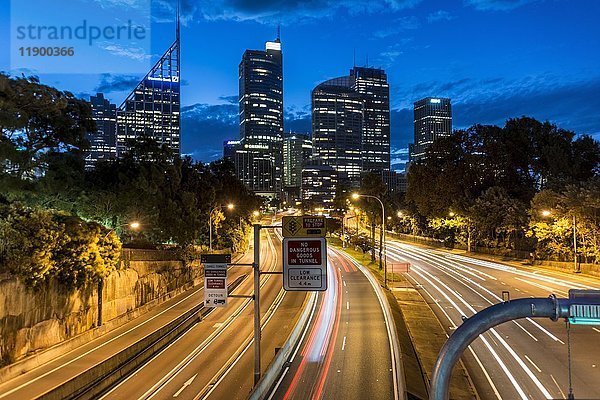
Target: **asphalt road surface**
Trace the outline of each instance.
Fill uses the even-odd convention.
[[[369,280],[357,266],[343,254],[330,250],[328,268],[328,290],[320,294],[307,329],[295,355],[271,396],[276,399],[394,399],[398,389],[394,387],[394,368],[389,337],[381,303]]]
[[[105,399],[246,399],[253,386],[253,304],[250,299],[230,299],[226,308],[219,308],[144,366],[105,395]],[[261,343],[262,373],[266,370],[275,353],[275,349],[282,346],[293,328],[305,302],[306,293],[287,293],[282,290],[282,275],[262,275],[261,280],[261,318],[263,330]],[[281,242],[272,231],[263,230],[262,240],[270,245],[270,249],[261,253],[261,270],[266,271],[281,271]],[[252,279],[248,279],[234,294],[252,294]]]
[[[395,263],[409,261],[412,265],[410,273],[405,274],[415,285],[429,303],[449,335],[461,324],[462,316],[470,316],[482,309],[502,301],[502,291],[508,291],[511,298],[534,297],[548,297],[551,293],[561,297],[568,297],[567,291],[572,288],[587,289],[600,289],[600,280],[574,274],[555,272],[538,268],[516,268],[492,262],[479,260],[439,251],[403,244],[388,240],[388,273]],[[481,399],[565,399],[568,395],[568,342],[566,325],[563,321],[553,322],[548,319],[523,319],[503,324],[480,336],[464,354],[463,359]],[[572,383],[573,391],[576,399],[600,399],[600,327],[572,325],[570,329],[571,345]]]

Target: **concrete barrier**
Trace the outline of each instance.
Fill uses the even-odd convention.
[[[249,399],[254,400],[264,399],[268,397],[277,380],[281,375],[289,360],[301,337],[305,327],[308,322],[311,312],[316,302],[317,296],[315,292],[311,292],[310,296],[300,317],[285,343],[274,359],[265,373],[259,382],[254,388],[250,394]]]
[[[150,359],[172,341],[199,322],[212,309],[206,308],[202,302],[168,324],[146,336],[127,348],[58,386],[39,397],[44,400],[77,399],[93,399],[98,397],[104,392]],[[248,276],[243,274],[228,286],[228,291],[233,291]]]

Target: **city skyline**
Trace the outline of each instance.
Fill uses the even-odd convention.
[[[392,165],[408,158],[407,146],[412,140],[412,103],[426,95],[453,98],[455,128],[463,128],[475,123],[503,124],[505,119],[525,115],[552,122],[581,134],[600,135],[600,124],[592,116],[600,101],[595,94],[600,88],[600,76],[594,67],[600,58],[592,49],[598,47],[599,39],[593,17],[600,5],[593,3],[573,8],[569,2],[531,1],[506,2],[488,0],[443,2],[423,1],[385,2],[367,12],[363,1],[352,1],[332,7],[327,2],[316,2],[313,8],[285,4],[280,7],[266,1],[253,9],[242,2],[234,6],[228,3],[183,3],[182,49],[185,78],[182,84],[182,152],[204,162],[221,157],[223,140],[236,136],[238,115],[236,94],[238,61],[242,51],[275,36],[277,23],[281,23],[286,65],[284,72],[285,131],[310,131],[310,90],[318,83],[337,76],[339,69],[356,59],[356,65],[368,65],[385,68],[390,82]],[[106,74],[73,76],[41,75],[41,82],[73,92],[87,99],[100,90],[111,102],[119,104],[143,77]],[[153,10],[152,52],[156,57],[169,46],[174,22],[174,3],[155,1],[157,10]],[[333,20],[352,26],[354,30],[326,30]],[[9,29],[9,17],[0,15],[1,29]],[[8,70],[8,59],[0,57],[0,69]]]

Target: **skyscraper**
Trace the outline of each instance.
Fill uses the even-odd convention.
[[[310,139],[308,134],[290,134],[284,138],[283,150],[284,170],[284,187],[300,187],[301,183],[301,172],[303,163],[312,157],[312,140]]]
[[[308,134],[289,134],[284,138],[283,147],[283,161],[284,173],[283,175],[285,198],[288,202],[294,202],[300,198],[300,189],[302,181],[302,168],[305,162],[311,158],[312,154],[312,141]]]
[[[175,41],[150,71],[121,105],[118,112],[117,153],[120,157],[127,149],[126,140],[144,136],[152,138],[161,144],[166,144],[178,156],[180,152],[180,42],[178,33]]]
[[[280,198],[283,185],[283,79],[283,69],[281,45],[279,38],[274,41],[266,42],[266,50],[246,50],[239,65],[240,147],[236,152],[235,161],[238,178],[246,184],[248,188],[259,194]]]
[[[381,69],[362,67],[355,67],[349,72],[354,81],[354,90],[361,95],[364,101],[363,133],[362,138],[362,170],[367,171],[382,171],[390,169],[390,120],[389,87],[385,71]]]
[[[305,208],[310,208],[314,205],[329,207],[333,204],[335,198],[336,190],[338,183],[338,173],[333,167],[325,165],[306,165],[302,171],[302,198]]]
[[[361,95],[354,90],[354,79],[350,75],[325,81],[313,89],[312,97],[313,156],[320,164],[332,167],[337,171],[339,180],[344,180],[354,183],[358,183],[362,169],[363,123],[364,101]]]
[[[103,93],[99,93],[95,96],[91,96],[90,100],[92,111],[92,117],[96,124],[96,132],[89,132],[86,137],[90,143],[90,147],[85,156],[85,165],[86,169],[92,168],[97,162],[114,159],[116,158],[116,140],[117,118],[117,112],[116,105],[105,99]]]
[[[427,149],[437,138],[450,136],[452,133],[452,119],[451,100],[448,98],[441,98],[427,97],[414,103],[414,142],[410,147],[410,162],[421,160],[425,157],[425,153]]]

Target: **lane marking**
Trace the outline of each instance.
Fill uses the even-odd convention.
[[[543,332],[545,333],[551,338],[555,341],[556,341],[564,345],[566,343],[560,339],[543,327],[538,323],[531,319],[532,318],[527,317],[526,319]]]
[[[494,328],[489,330],[513,357],[547,399],[553,398],[533,373],[524,363],[518,355],[514,351],[499,335]],[[462,315],[466,315],[456,303],[438,286],[425,276],[423,275],[424,273],[440,283],[449,293],[453,293],[454,291],[438,278],[434,276],[420,267],[417,266],[412,270],[427,281],[451,303]],[[523,400],[528,399],[523,390],[514,377],[483,335],[478,336],[484,341],[488,350],[492,353],[511,382]],[[476,312],[465,300],[457,296],[458,300],[474,313]]]
[[[392,329],[393,321],[390,309],[385,306],[387,300],[383,297],[384,294],[379,284],[368,270],[357,261],[346,254],[342,255],[350,260],[367,279],[375,292],[383,314],[387,332],[390,351],[391,364],[391,368],[393,383],[394,399],[397,400],[400,398],[399,386],[405,389],[404,375],[401,361],[402,357],[400,354],[399,347],[394,345],[399,342],[397,339],[395,330]]]
[[[109,340],[100,344],[75,358],[68,361],[50,370],[43,374],[31,379],[24,383],[4,393],[0,394],[0,398],[3,398],[55,372],[90,354],[137,329],[163,314],[198,293],[204,289],[199,289],[157,314]],[[71,350],[75,352],[78,348]],[[191,308],[184,312],[182,313],[188,312]]]
[[[342,347],[341,350],[344,351],[346,343],[346,336],[344,336],[343,341]]]
[[[513,320],[512,322],[514,323],[528,335],[535,341],[538,342],[538,339],[532,334],[528,331],[520,324],[516,321]]]
[[[534,366],[536,370],[540,373],[542,372],[540,368],[525,354],[524,353],[524,357]]]
[[[170,371],[166,374],[148,390],[143,394],[141,398],[152,398],[169,383],[224,332],[241,314],[251,302],[251,300],[245,300],[226,320],[222,325],[193,350],[187,354],[185,358]],[[192,331],[192,329],[190,329],[158,353],[150,362],[146,363],[138,368],[135,373],[129,375],[105,394],[102,398],[106,398],[114,391],[134,377],[136,373],[150,365],[150,363],[161,355]],[[271,247],[271,263],[269,267],[269,271],[275,270],[276,264],[277,256],[274,245],[268,240],[264,247]],[[265,279],[261,281],[261,288],[267,283],[271,275],[267,275]],[[270,235],[266,234],[267,238],[270,239]]]
[[[348,300],[346,306],[348,307],[346,307],[348,311],[349,309],[349,303]]]
[[[344,287],[346,287],[347,286],[345,280],[343,282]]]
[[[491,305],[495,304],[492,302],[472,287],[468,285],[464,282],[458,279],[453,275],[448,272],[459,275],[464,280],[478,287],[487,293],[495,299],[499,301],[503,301],[503,299],[483,286],[461,275],[457,272],[439,263],[435,262],[428,261],[418,256],[413,256],[416,258],[424,262],[429,264],[441,272],[445,272],[448,277],[452,278],[466,287],[472,291]],[[555,341],[556,341],[562,344],[566,344],[561,340],[554,335],[537,323],[533,322],[530,318],[527,318],[528,321],[532,322],[532,324]],[[442,281],[438,279],[439,283]]]
[[[552,379],[556,385],[561,394],[562,398],[565,399],[567,398],[562,390],[560,386],[552,374],[550,374],[550,375]]]
[[[482,370],[486,378],[494,393],[499,400],[503,400],[499,392],[490,376],[488,372],[479,358],[473,349],[471,345],[468,348],[474,357],[479,366]],[[419,286],[433,301],[447,318],[451,325],[450,330],[456,330],[457,326],[452,319],[440,304],[436,300],[430,292],[412,276],[408,277],[417,284],[414,286]],[[446,335],[447,339],[449,336],[447,333]]]
[[[293,363],[296,356],[302,346],[302,344],[306,335],[310,329],[313,318],[315,314],[317,303],[317,296],[316,292],[312,292],[309,301],[313,302],[311,312],[302,334],[297,344],[293,353],[289,359],[288,364],[285,368],[281,376],[272,390],[267,400],[271,400],[278,390],[282,382],[290,369],[290,365]]]
[[[188,381],[186,381],[183,385],[173,396],[175,398],[179,396],[188,386],[190,386],[198,374],[193,375]]]
[[[549,286],[544,285],[524,279],[516,277],[515,280],[518,280],[547,291],[551,293],[552,293],[556,292],[565,296],[568,296],[568,293],[566,291],[549,287]]]

